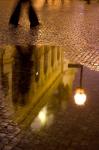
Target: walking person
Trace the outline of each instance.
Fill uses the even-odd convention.
[[[10,18],[9,23],[10,24],[11,24],[15,27],[19,26],[18,25],[18,24],[20,17],[22,6],[24,4],[29,4],[28,7],[28,13],[30,24],[30,28],[34,27],[38,25],[39,25],[39,23],[38,18],[34,9],[32,6],[32,4],[31,0],[19,0]]]

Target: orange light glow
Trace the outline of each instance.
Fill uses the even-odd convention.
[[[79,89],[76,90],[74,97],[75,103],[78,105],[84,105],[86,101],[87,96],[86,95],[84,89],[79,88]]]

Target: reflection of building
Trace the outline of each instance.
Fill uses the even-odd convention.
[[[68,60],[64,62],[63,61],[63,51],[61,48],[53,46],[22,46],[16,45],[18,46],[9,46],[3,47],[2,52],[1,54],[0,52],[0,64],[1,74],[4,92],[5,94],[6,102],[8,105],[9,109],[13,114],[14,120],[19,123],[22,123],[23,126],[27,124],[30,124],[33,119],[37,116],[39,112],[51,98],[52,104],[52,108],[56,109],[60,109],[61,104],[63,108],[66,101],[64,100],[68,99],[68,93],[74,76],[74,72],[68,71]],[[64,70],[63,63],[65,63],[65,68]]]
[[[58,47],[51,46],[53,47],[45,46],[37,46],[39,47],[33,46],[28,46],[24,47],[20,46],[11,46],[13,47],[8,46],[6,47],[4,47],[4,53],[2,59],[1,57],[2,64],[1,62],[2,67],[3,77],[3,85],[5,93],[5,96],[7,100],[7,102],[12,101],[15,103],[16,101],[16,105],[19,105],[23,103],[23,105],[28,104],[32,105],[36,103],[37,101],[41,96],[51,85],[57,78],[61,72],[62,70],[62,50]],[[29,53],[29,51],[33,51],[30,53],[31,57],[27,58],[26,58]],[[22,100],[23,95],[21,94],[24,94],[24,99]],[[18,107],[16,107],[16,111],[18,111]],[[28,78],[28,81],[25,80]],[[28,82],[30,83],[25,83]],[[30,90],[25,90],[28,89]],[[21,50],[21,54],[20,52]]]
[[[2,81],[4,92],[4,96],[5,94],[6,99],[5,99],[7,104],[8,104],[10,108],[9,109],[13,108],[12,103],[12,72],[13,58],[14,47],[6,46],[8,47],[2,47],[4,48],[0,49],[0,76],[3,80]]]
[[[16,51],[15,60],[14,58],[15,65],[13,65],[13,72],[14,76],[12,77],[16,78],[15,82],[13,79],[13,86],[15,93],[13,99],[15,99],[16,92],[18,96],[19,93],[20,94],[19,98],[20,97],[24,95],[24,100],[21,101],[20,99],[19,102],[20,104],[23,101],[24,104],[28,102],[31,101],[31,97],[34,97],[34,94],[36,97],[34,98],[33,103],[35,103],[36,99],[40,97],[45,90],[54,82],[61,72],[62,70],[62,53],[61,49],[54,47],[49,48],[48,46],[35,47],[35,46],[28,47],[28,49],[30,52],[30,54],[27,53],[23,55],[23,54],[19,52],[23,50],[22,45],[20,50],[19,47],[20,48],[18,45],[17,47],[19,50]],[[17,101],[18,101],[18,100],[14,100],[14,102]],[[37,92],[38,93],[40,94],[37,95]],[[29,57],[26,56],[28,55]],[[25,49],[24,50],[25,52]],[[35,94],[36,92],[36,95]],[[28,98],[28,101],[27,100]]]

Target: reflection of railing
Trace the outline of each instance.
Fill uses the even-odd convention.
[[[83,83],[82,85],[83,77],[83,65],[79,64],[68,64],[68,67],[71,68],[80,68],[80,77],[79,88],[76,89],[74,97],[75,101],[75,103],[79,105],[83,105],[86,101],[86,94],[84,89],[83,88]]]

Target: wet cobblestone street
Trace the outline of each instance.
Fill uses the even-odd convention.
[[[93,0],[89,6],[85,1],[80,1],[76,0],[70,1],[63,0],[56,3],[46,3],[42,1],[42,6],[38,7],[34,5],[37,14],[41,25],[33,29],[29,29],[29,21],[26,13],[25,15],[26,7],[19,22],[19,27],[15,29],[7,25],[14,5],[14,0],[0,0],[0,50],[10,50],[11,54],[7,51],[7,55],[3,56],[0,52],[0,150],[71,150],[99,150],[99,79],[99,2]],[[68,62],[82,64],[84,68],[83,75],[83,85],[87,93],[87,100],[84,106],[76,106],[73,99],[73,95],[79,81],[79,70],[75,74],[71,70],[70,78],[68,78],[68,68],[65,76],[64,72],[59,72],[56,70],[63,71],[61,67]],[[10,110],[8,103],[5,99],[5,90],[2,86],[3,82],[2,72],[8,80],[7,81],[9,94],[7,101],[10,96],[14,110],[14,111]],[[73,87],[69,97],[65,94],[68,88],[63,84],[64,76],[67,77],[66,82],[70,80],[70,87],[72,81]],[[37,98],[43,101],[36,104],[32,108],[29,102]],[[27,111],[26,117],[31,119],[31,124],[24,116],[24,111]],[[58,82],[60,74],[64,75],[60,82],[56,84],[56,80]],[[38,118],[43,119],[41,127]],[[22,126],[26,123],[30,125],[27,128]],[[24,92],[24,88],[27,92],[25,96],[20,92]],[[24,79],[28,80],[26,84],[24,86]],[[55,46],[61,47],[60,52]],[[44,87],[46,87],[45,98],[44,96]],[[46,103],[47,98],[52,104]],[[55,90],[52,84],[52,80],[55,85]],[[42,90],[43,95],[38,96]],[[27,112],[29,106],[32,110]],[[21,100],[24,104],[19,105]],[[17,89],[20,84],[22,88]],[[43,114],[41,111],[44,106]],[[48,89],[52,88],[53,92]],[[14,97],[17,102],[13,101]],[[6,44],[8,48],[4,48]],[[29,56],[25,56],[25,52]],[[21,74],[26,74],[26,75],[21,76]],[[12,118],[15,114],[15,119]],[[29,75],[33,77],[28,78]],[[24,62],[24,56],[26,60]],[[29,85],[31,87],[25,87]],[[46,122],[46,116],[48,117]],[[24,121],[21,126],[21,122]],[[26,104],[24,101],[26,99]],[[31,50],[31,52],[27,50]],[[46,47],[51,46],[53,47]]]
[[[0,150],[4,149],[6,150],[10,150],[14,144],[15,143],[17,143],[19,139],[17,139],[21,136],[17,134],[21,133],[20,132],[20,128],[16,125],[18,124],[15,123],[10,119],[9,118],[10,115],[7,107],[4,101],[3,92],[2,93],[1,82],[0,84]]]
[[[55,104],[55,105],[50,106],[47,108],[52,109],[56,109],[57,105],[56,104],[59,103],[58,110],[52,114],[54,114],[54,121],[50,124],[47,127],[46,125],[40,130],[36,129],[35,126],[33,128],[33,122],[27,129],[26,127],[25,132],[22,133],[21,130],[20,126],[14,122],[9,117],[10,115],[7,107],[5,102],[3,98],[3,93],[0,94],[1,98],[0,99],[0,139],[2,144],[0,144],[0,149],[3,150],[28,150],[26,149],[33,150],[43,150],[41,149],[50,150],[57,150],[55,149],[62,150],[80,150],[78,149],[85,150],[98,150],[99,148],[99,139],[98,141],[99,135],[99,108],[99,97],[98,86],[99,78],[98,79],[99,73],[91,70],[85,67],[84,66],[83,81],[83,85],[86,90],[87,94],[87,101],[85,105],[83,106],[79,106],[75,105],[73,98],[73,94],[69,99],[65,99],[66,102],[62,104],[62,98],[61,101],[56,103]],[[79,82],[79,70],[78,72],[75,79],[72,93],[73,93]],[[37,126],[38,129],[39,122],[37,122],[36,126]],[[0,92],[2,92],[2,88],[0,88]],[[51,115],[51,120],[53,120],[53,118]],[[49,112],[50,115],[51,111],[51,109]],[[55,101],[57,100],[53,99],[51,99]],[[35,122],[35,119],[32,121]],[[50,116],[49,119],[50,121]]]
[[[0,44],[22,44],[26,43],[34,45],[37,44],[51,45],[55,45],[64,47],[66,54],[67,55],[76,59],[83,63],[91,68],[98,70],[99,58],[98,58],[99,53],[98,48],[99,50],[99,43],[98,39],[99,35],[99,30],[98,26],[99,22],[99,6],[97,2],[92,2],[92,4],[88,5],[85,2],[81,1],[76,1],[65,3],[62,7],[60,4],[57,8],[51,7],[47,7],[47,5],[43,6],[43,8],[38,10],[37,11],[38,16],[41,23],[41,26],[36,28],[37,29],[31,30],[29,28],[29,23],[27,18],[25,15],[21,20],[20,24],[22,24],[22,26],[17,29],[9,29],[8,25],[8,21],[11,13],[11,9],[13,6],[12,0],[11,2],[6,2],[6,0],[0,2],[0,7],[3,7],[8,4],[9,6],[10,7],[6,10],[8,11],[3,13],[4,9],[0,9],[1,10],[0,23]],[[4,18],[2,14],[6,14]]]
[[[99,98],[98,85],[95,84],[99,82],[99,77],[98,79],[99,74],[96,72],[91,71],[86,68],[84,68],[84,87],[86,88],[88,96],[85,106],[81,107],[76,106],[73,101],[73,100],[72,96],[67,102],[66,109],[63,111],[59,110],[56,115],[54,119],[54,123],[52,124],[50,128],[46,127],[39,132],[32,130],[32,127],[29,128],[26,133],[24,137],[13,150],[28,150],[26,149],[32,150],[32,149],[36,150],[40,150],[44,149],[49,150],[57,150],[55,149],[62,150],[80,150],[78,149],[85,150],[98,150],[99,148],[99,108]],[[74,87],[75,89],[78,79],[78,74],[77,77],[74,83]]]

